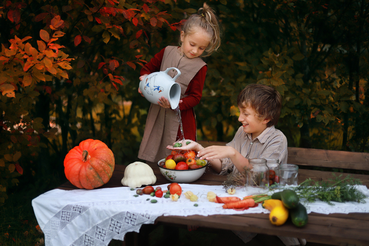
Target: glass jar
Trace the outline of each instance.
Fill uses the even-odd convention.
[[[293,164],[281,164],[278,171],[280,179],[280,184],[281,186],[290,185],[298,185],[298,166]]]
[[[252,169],[247,169],[246,174],[246,189],[247,187],[268,188],[269,186],[269,168],[268,168],[266,159],[260,158],[256,158],[254,159],[249,159],[249,163],[252,165]]]
[[[269,185],[271,185],[279,183],[279,176],[278,172],[279,164],[280,164],[278,159],[266,159],[268,168],[269,168]]]

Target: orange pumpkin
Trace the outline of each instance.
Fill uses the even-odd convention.
[[[92,189],[99,187],[107,183],[110,179],[113,173],[115,166],[115,160],[114,155],[107,145],[99,140],[88,139],[81,142],[80,144],[69,151],[64,160],[64,169],[66,177],[72,184],[79,188]]]

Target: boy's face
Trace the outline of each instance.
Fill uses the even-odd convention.
[[[252,135],[252,139],[254,139],[260,135],[267,127],[267,123],[270,121],[267,119],[261,119],[259,118],[257,112],[249,105],[245,107],[239,107],[240,115],[238,119],[238,121],[242,123],[243,129],[245,133],[253,134]]]

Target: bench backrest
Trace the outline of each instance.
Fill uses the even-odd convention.
[[[337,176],[342,174],[342,177],[349,175],[354,178],[360,179],[363,184],[369,187],[369,153],[342,151],[316,149],[304,148],[288,147],[288,164],[297,164],[299,167],[299,183],[309,178],[318,181],[324,180],[325,181],[334,178],[333,173]],[[225,145],[225,142],[199,141],[200,144],[205,147],[212,145]]]

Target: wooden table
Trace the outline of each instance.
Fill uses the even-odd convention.
[[[310,222],[303,228],[298,228],[289,222],[280,227],[274,226],[269,222],[268,214],[221,215],[207,216],[197,216],[199,215],[185,217],[177,216],[162,216],[157,218],[156,222],[165,224],[198,226],[212,229],[235,230],[264,234],[279,236],[285,236],[303,238],[310,242],[334,245],[345,245],[349,244],[362,245],[369,245],[369,213],[332,214],[328,215],[315,213],[310,213],[308,218]],[[226,177],[218,175],[208,169],[204,175],[193,184],[216,185],[221,185]],[[124,175],[125,165],[116,165],[115,171],[110,181],[100,188],[115,187],[121,186],[121,180]],[[156,185],[164,184],[169,182],[161,175],[158,166],[151,165],[157,178]],[[68,182],[57,188],[68,190],[76,188]]]

